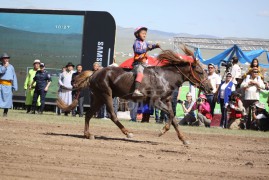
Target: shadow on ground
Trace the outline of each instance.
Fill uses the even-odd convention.
[[[143,141],[130,139],[124,138],[114,138],[103,136],[95,136],[95,139],[98,140],[115,141],[119,141],[135,143],[143,144],[158,145],[161,143],[150,141]],[[71,137],[84,139],[85,138],[84,135],[71,134],[55,133],[43,133],[44,135],[53,136],[60,136]]]

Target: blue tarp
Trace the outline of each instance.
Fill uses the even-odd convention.
[[[238,57],[239,61],[243,64],[247,63],[251,63],[253,59],[259,56],[264,52],[266,52],[265,50],[256,50],[247,52],[243,52],[237,45],[234,45],[234,46],[228,49],[214,57],[206,60],[202,58],[201,52],[199,48],[198,47],[195,51],[195,55],[202,63],[207,65],[211,63],[220,66],[221,62],[223,61],[227,61],[231,60],[234,55],[234,54]],[[269,64],[263,64],[259,63],[260,66],[264,68],[269,68]],[[269,52],[267,52],[267,57],[268,63],[269,61]]]

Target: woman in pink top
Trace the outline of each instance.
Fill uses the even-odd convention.
[[[193,106],[193,110],[194,110],[198,109],[197,120],[194,124],[195,125],[203,126],[204,125],[206,127],[210,127],[211,119],[212,121],[212,116],[210,112],[211,111],[210,106],[210,105],[207,101],[207,99],[205,95],[203,94],[201,94],[198,99],[196,103]]]

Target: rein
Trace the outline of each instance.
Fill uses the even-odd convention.
[[[191,74],[194,78],[194,79],[198,81],[199,85],[199,87],[202,87],[203,86],[203,82],[207,80],[208,79],[205,79],[201,80],[196,77],[193,71],[193,68],[191,66],[192,63],[188,63],[190,64],[190,68]],[[183,73],[177,65],[175,66],[179,72],[193,84],[195,84],[197,87],[197,83],[194,83],[187,75]]]

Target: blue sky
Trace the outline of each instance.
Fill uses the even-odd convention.
[[[15,8],[38,9],[56,9],[79,10],[107,11],[113,15],[118,26],[134,28],[141,25],[146,26],[151,29],[177,33],[204,34],[212,35],[220,37],[231,37],[264,38],[269,39],[269,0],[187,0],[131,0],[133,1],[125,0],[45,0],[0,0],[1,8]]]

